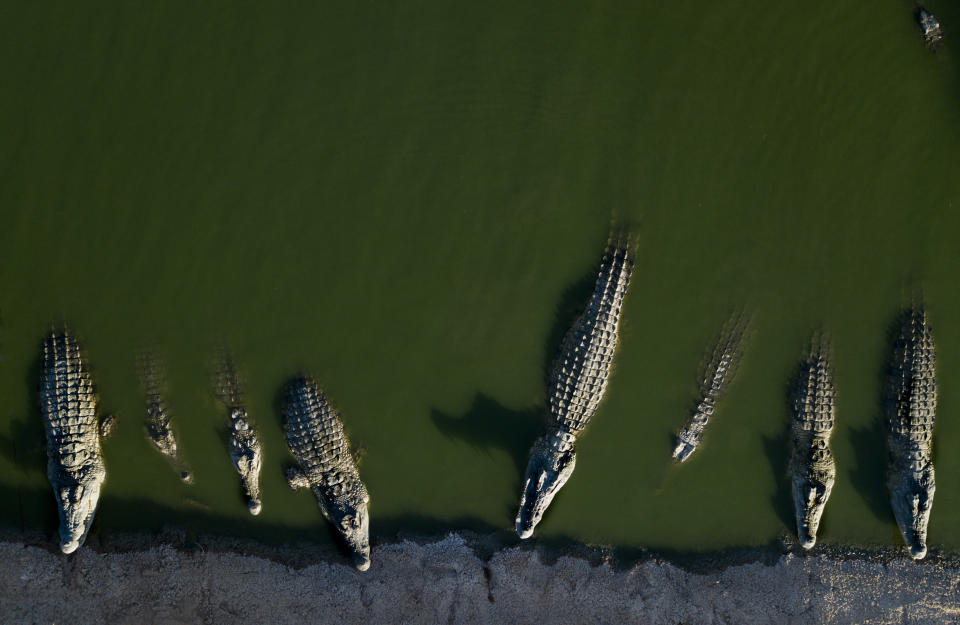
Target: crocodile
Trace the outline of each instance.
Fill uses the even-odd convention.
[[[61,552],[69,555],[85,542],[94,518],[106,472],[101,449],[101,438],[107,435],[113,424],[112,418],[97,424],[97,399],[89,369],[76,340],[67,330],[54,330],[47,337],[43,346],[43,361],[39,395],[46,436],[48,460],[47,475],[53,489],[60,520],[59,535]]]
[[[557,493],[569,479],[575,468],[575,441],[597,410],[606,390],[618,337],[619,320],[633,265],[633,255],[628,244],[611,244],[604,255],[594,289],[585,311],[568,331],[549,371],[548,398],[549,423],[546,432],[535,440],[532,446],[523,484],[516,522],[516,530],[521,539],[529,538]]]
[[[693,454],[702,442],[705,430],[718,402],[729,387],[735,375],[743,350],[743,344],[747,322],[743,317],[735,316],[725,326],[706,364],[700,386],[700,396],[690,418],[678,434],[672,457],[682,464]]]
[[[259,479],[262,463],[262,448],[257,431],[253,428],[245,407],[238,374],[233,361],[229,355],[223,355],[220,359],[220,364],[215,381],[217,397],[226,407],[229,412],[230,421],[228,447],[229,454],[235,469],[239,473],[244,491],[248,501],[248,511],[256,517],[262,510]]]
[[[176,437],[172,427],[168,408],[164,397],[165,389],[165,378],[162,367],[155,353],[149,349],[140,354],[138,360],[141,383],[146,399],[146,431],[148,438],[157,451],[169,459],[179,474],[180,478],[184,483],[191,484],[194,476],[182,459]]]
[[[916,10],[916,18],[921,28],[925,43],[932,48],[936,46],[943,38],[941,26],[937,18],[923,6],[918,4]]]
[[[298,376],[286,386],[283,411],[285,436],[289,447],[299,466],[288,470],[287,481],[292,489],[310,488],[316,497],[321,511],[325,517],[336,526],[352,553],[356,568],[364,572],[370,565],[369,524],[368,506],[370,499],[366,489],[360,478],[339,414],[331,407],[316,381],[309,377]]]
[[[812,341],[808,356],[801,365],[792,400],[792,441],[793,447],[790,469],[792,476],[792,491],[796,516],[798,538],[803,548],[808,549],[814,547],[822,514],[835,482],[836,472],[835,462],[829,446],[829,440],[835,423],[835,394],[830,357],[830,344],[822,337]]]
[[[895,343],[889,373],[888,395],[884,403],[889,455],[888,484],[894,516],[912,557],[921,560],[926,554],[927,529],[935,490],[935,479],[932,461],[932,439],[937,399],[935,364],[935,345],[925,309],[915,307],[904,313]]]

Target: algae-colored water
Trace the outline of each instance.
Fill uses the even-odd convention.
[[[144,7],[111,3],[7,5],[0,20],[0,259],[0,523],[54,531],[35,387],[40,344],[52,320],[68,320],[87,348],[105,411],[119,415],[119,429],[104,450],[109,474],[95,531],[156,530],[166,524],[268,540],[331,540],[311,495],[287,489],[278,397],[283,383],[300,369],[315,372],[342,413],[354,445],[366,449],[360,470],[372,496],[372,533],[511,529],[528,446],[541,427],[545,369],[565,327],[585,299],[612,222],[632,224],[638,240],[637,266],[624,310],[622,340],[607,399],[578,446],[578,468],[538,529],[538,536],[695,552],[769,542],[793,527],[787,483],[787,384],[813,328],[824,327],[834,336],[838,413],[833,445],[839,476],[819,534],[823,543],[896,544],[899,540],[884,488],[884,442],[878,411],[889,324],[914,292],[923,291],[938,341],[941,400],[935,438],[938,487],[929,530],[932,548],[960,549],[959,313],[960,47],[953,38],[936,55],[924,49],[909,3],[698,3],[560,2],[543,7],[416,2],[397,5],[166,3]],[[223,442],[227,416],[214,400],[206,366],[218,340],[229,344],[248,377],[249,408],[265,443],[263,514],[249,517]],[[755,320],[743,367],[695,456],[681,467],[671,464],[672,435],[690,415],[700,361],[730,312],[744,305]],[[134,354],[146,341],[156,344],[169,369],[169,403],[196,483],[185,487],[145,438]],[[957,5],[930,2],[944,25],[960,25]]]

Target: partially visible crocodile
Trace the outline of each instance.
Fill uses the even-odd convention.
[[[936,46],[942,39],[942,31],[941,26],[936,17],[923,6],[918,4],[916,11],[916,17],[922,31],[925,43],[932,48]]]
[[[793,449],[790,467],[798,537],[802,546],[807,550],[814,546],[821,517],[834,485],[836,474],[835,462],[829,447],[829,441],[835,421],[835,394],[830,359],[830,346],[822,337],[812,342],[809,354],[801,366],[792,401],[792,437]]]
[[[66,330],[50,332],[44,343],[41,384],[39,389],[41,409],[45,427],[48,459],[48,478],[53,488],[60,520],[60,548],[65,555],[71,553],[84,543],[93,520],[106,473],[101,451],[101,436],[105,436],[112,425],[112,421],[106,420],[98,425],[96,413],[97,399],[88,367],[73,336]]]
[[[158,358],[154,352],[145,349],[139,356],[139,368],[141,383],[146,399],[146,430],[148,438],[155,448],[172,462],[182,481],[188,484],[193,482],[193,475],[181,457],[175,434],[172,428],[169,412],[164,398],[165,388],[165,376]]]
[[[932,438],[937,400],[935,365],[935,344],[925,311],[921,308],[914,308],[904,313],[889,373],[889,394],[885,403],[885,421],[888,435],[889,461],[888,483],[894,515],[912,557],[919,560],[926,555],[927,530],[935,489],[935,479],[932,461]]]
[[[547,432],[536,440],[532,447],[521,494],[519,510],[516,519],[516,530],[520,538],[529,538],[557,493],[569,479],[575,467],[575,440],[595,413],[603,397],[609,377],[618,336],[620,313],[633,265],[632,254],[628,245],[612,244],[604,255],[593,293],[585,311],[569,330],[551,368],[548,391],[549,423]]]
[[[710,418],[714,413],[717,403],[729,386],[735,374],[743,349],[743,342],[747,322],[745,318],[734,317],[726,325],[704,369],[704,373],[700,386],[700,397],[691,417],[678,434],[672,457],[682,463],[690,457],[702,442],[704,433]]]
[[[238,375],[232,358],[225,353],[221,358],[215,380],[217,397],[227,407],[230,417],[229,444],[229,454],[233,464],[241,478],[244,491],[248,499],[248,509],[252,515],[258,515],[262,508],[259,480],[262,463],[262,447],[257,432],[252,426],[245,407]]]
[[[284,428],[288,445],[300,467],[287,471],[287,483],[294,489],[309,487],[315,495],[323,515],[336,526],[353,554],[355,565],[362,572],[370,567],[369,524],[368,505],[370,498],[356,468],[339,414],[330,406],[315,380],[300,375],[289,384],[285,390]]]

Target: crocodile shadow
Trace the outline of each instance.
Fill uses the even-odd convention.
[[[887,481],[888,452],[886,430],[883,420],[883,415],[890,400],[890,372],[894,364],[894,350],[906,313],[900,312],[886,328],[885,358],[877,375],[879,393],[875,411],[876,415],[868,425],[862,428],[851,430],[856,465],[851,472],[851,481],[878,521],[893,522],[893,513],[890,505]]]
[[[0,454],[18,468],[26,472],[46,471],[46,443],[43,422],[39,402],[39,393],[42,365],[42,358],[38,357],[31,364],[25,382],[27,397],[28,414],[20,419],[11,414],[7,420],[9,427],[8,432],[0,434]]]
[[[792,410],[792,401],[798,389],[803,364],[799,362],[784,385],[784,400],[783,408],[786,418],[780,420],[780,429],[776,435],[762,437],[764,450],[766,456],[775,480],[775,489],[770,501],[777,515],[787,528],[795,528],[796,520],[789,476],[789,464],[791,453],[790,447]]]
[[[542,433],[547,421],[544,408],[540,406],[523,409],[510,409],[485,393],[476,393],[470,407],[462,416],[452,416],[436,409],[431,409],[431,418],[436,427],[447,437],[462,440],[481,449],[499,449],[505,451],[516,465],[517,487],[526,468],[531,444]],[[563,292],[554,312],[554,320],[545,342],[543,372],[545,388],[548,382],[549,370],[566,333],[580,315],[593,290],[596,278],[595,269],[591,268]]]
[[[460,417],[451,416],[437,410],[431,410],[431,418],[438,429],[448,437],[461,439],[481,449],[501,449],[507,453],[515,463],[518,473],[525,470],[531,442],[540,432],[544,424],[544,420],[537,409],[515,410],[506,407],[486,394],[478,393],[474,398],[470,408]]]
[[[789,434],[785,423],[780,434],[772,436],[762,436],[764,451],[770,465],[775,481],[775,490],[771,497],[770,502],[778,517],[787,528],[794,528],[796,522],[790,490],[791,486],[787,478],[789,463]]]
[[[887,496],[886,473],[886,443],[884,429],[879,416],[868,426],[850,430],[855,463],[850,473],[850,479],[852,484],[868,506],[871,512],[877,519],[887,522],[892,520],[892,513]]]
[[[124,499],[104,493],[85,548],[98,552],[118,552],[145,549],[164,543],[184,552],[221,552],[254,555],[299,569],[322,562],[350,566],[350,556],[330,523],[294,526],[257,519],[222,515],[208,510],[180,507],[174,508],[142,498]],[[408,540],[423,544],[443,540],[455,531],[483,563],[504,548],[514,548],[537,555],[542,563],[553,566],[561,557],[580,557],[595,566],[605,562],[622,571],[644,561],[668,561],[686,570],[697,572],[718,571],[729,565],[756,562],[773,564],[786,550],[778,539],[756,546],[738,546],[715,550],[683,550],[653,545],[647,547],[585,544],[567,535],[536,537],[520,542],[512,528],[499,527],[481,519],[468,516],[440,521],[429,516],[401,515],[372,518],[371,535],[375,562],[377,548]],[[42,548],[60,557],[55,538],[57,523],[54,501],[46,490],[28,489],[23,496],[41,504],[49,513],[49,523],[30,522],[26,530],[12,527],[9,516],[0,512],[0,540],[10,540]],[[0,483],[0,497],[11,497],[17,490]]]

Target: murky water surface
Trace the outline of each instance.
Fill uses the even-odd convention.
[[[36,390],[40,344],[53,319],[69,320],[88,350],[105,411],[119,415],[119,430],[105,445],[108,473],[96,531],[157,530],[167,523],[272,541],[331,540],[311,495],[287,489],[282,472],[290,462],[280,426],[278,391],[297,370],[314,371],[340,409],[355,446],[366,449],[360,469],[372,495],[373,534],[511,529],[528,446],[541,428],[547,362],[590,287],[612,219],[633,224],[640,240],[634,280],[625,306],[622,341],[607,399],[579,444],[578,468],[539,528],[539,536],[683,551],[766,544],[793,526],[787,479],[787,384],[813,328],[824,327],[834,336],[838,410],[833,442],[839,476],[820,531],[823,543],[890,544],[900,540],[886,499],[879,401],[888,325],[914,290],[923,289],[939,348],[941,404],[935,433],[938,488],[929,532],[933,548],[960,548],[960,321],[957,277],[960,273],[960,48],[955,37],[936,55],[925,50],[906,1],[873,4],[561,3],[542,9],[500,2],[472,6],[414,2],[400,6],[159,4],[153,7],[9,5],[0,20],[0,212],[0,494],[0,523],[54,531]],[[249,410],[265,440],[264,513],[250,518],[225,448],[226,415],[213,396],[207,362],[219,340],[230,345],[248,377]],[[743,365],[695,457],[681,468],[671,463],[672,437],[692,409],[699,366],[713,337],[738,305],[751,309],[755,322]],[[169,368],[169,401],[196,483],[186,487],[145,439],[134,354],[147,341],[157,345]],[[929,8],[960,34],[960,6],[938,1]]]

